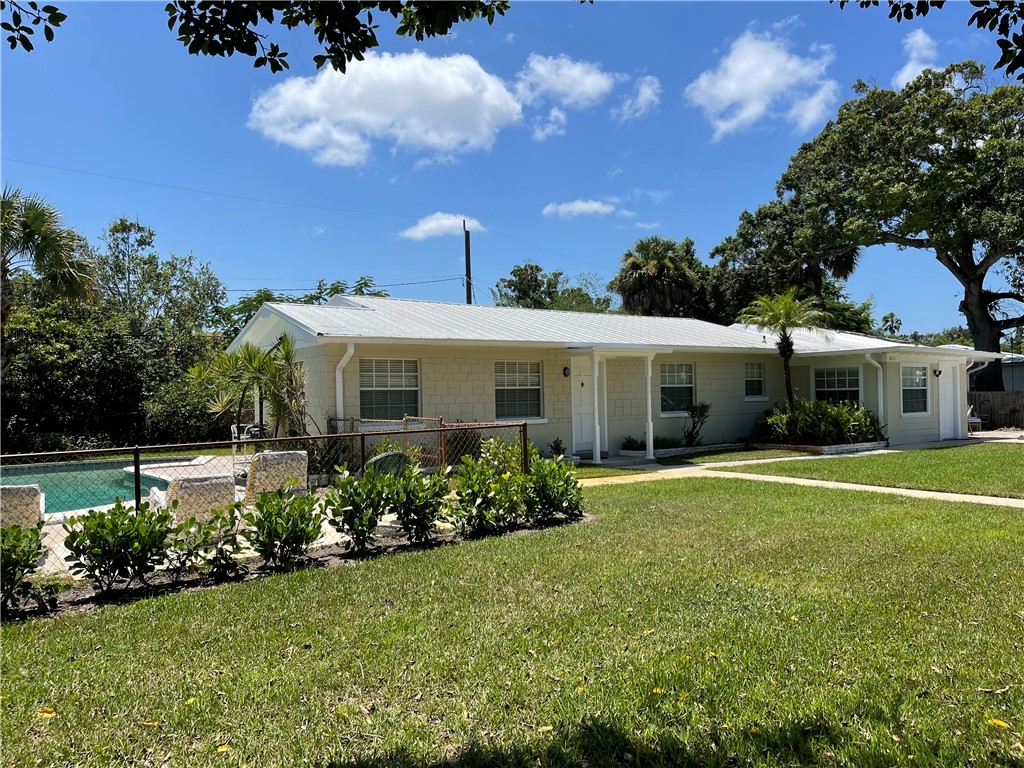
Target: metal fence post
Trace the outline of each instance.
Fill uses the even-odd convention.
[[[439,419],[439,425],[441,428],[439,435],[439,447],[438,466],[439,470],[443,470],[443,468],[447,466],[447,439],[443,419]]]
[[[529,454],[527,438],[527,424],[524,420],[521,425],[522,466],[522,471],[524,475],[529,474]]]
[[[141,479],[140,456],[139,446],[135,445],[133,453],[134,479],[135,505],[135,509],[139,510],[141,506]]]
[[[366,454],[365,433],[360,433],[360,474],[363,474],[365,468],[366,460]]]

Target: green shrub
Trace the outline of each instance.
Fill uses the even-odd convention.
[[[689,407],[683,429],[683,441],[686,447],[692,447],[699,444],[699,436],[700,432],[710,415],[711,405],[706,402],[698,402],[693,404]]]
[[[854,403],[843,402],[796,400],[792,408],[778,407],[768,412],[755,423],[752,439],[758,442],[792,444],[831,445],[881,441],[885,439],[884,428],[880,426],[874,413]]]
[[[346,547],[360,553],[365,552],[373,542],[379,519],[390,511],[394,499],[396,480],[392,475],[370,471],[359,478],[345,471],[327,491],[322,502],[325,514],[330,525],[349,539]]]
[[[73,575],[85,575],[103,592],[110,591],[118,581],[130,582],[136,578],[145,584],[145,577],[164,562],[170,545],[174,520],[170,509],[152,510],[146,501],[137,509],[119,499],[109,510],[90,510],[84,515],[64,524],[66,533],[65,546],[70,553],[66,558]]]
[[[244,517],[246,527],[244,535],[254,551],[263,558],[264,564],[274,568],[289,569],[295,566],[321,534],[321,516],[318,503],[311,493],[293,493],[286,488],[259,494],[252,510],[245,512]]]
[[[630,435],[627,435],[623,437],[621,445],[621,450],[636,451],[646,450],[646,437],[637,438]]]
[[[25,527],[18,525],[10,525],[0,528],[0,605],[4,609],[20,607],[23,600],[30,599],[35,601],[40,610],[55,607],[55,600],[58,589],[52,585],[37,585],[28,579],[45,558],[45,553],[42,538],[42,521],[33,526]]]
[[[395,480],[391,502],[401,528],[411,543],[422,543],[429,540],[437,521],[441,516],[449,494],[449,467],[430,475],[410,466]]]
[[[559,458],[545,459],[535,452],[531,457],[531,473],[529,478],[532,488],[526,513],[528,521],[536,526],[552,523],[559,514],[569,518],[581,516],[582,512],[582,489],[576,476],[575,468],[571,463],[563,461]]]
[[[475,460],[465,455],[454,476],[454,487],[458,499],[457,520],[468,535],[477,536],[492,534],[515,527],[523,521],[533,486],[521,471],[521,450],[518,442],[506,443],[499,438],[493,438],[482,443],[480,459]]]
[[[566,453],[566,449],[564,443],[560,437],[556,437],[554,440],[548,443],[548,447],[554,457],[564,456]]]
[[[193,574],[208,571],[214,579],[219,580],[237,577],[243,569],[237,558],[242,548],[240,536],[243,525],[243,507],[241,503],[236,503],[214,511],[209,521],[200,521],[193,517],[184,520],[174,528],[167,558],[168,568],[175,582],[188,572]]]

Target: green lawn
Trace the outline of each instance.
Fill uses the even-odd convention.
[[[650,470],[633,467],[617,467],[586,465],[581,465],[576,468],[577,477],[581,479],[590,478],[617,476],[628,474],[649,472]]]
[[[985,443],[924,450],[916,450],[876,455],[840,457],[811,461],[787,462],[758,465],[755,469],[736,467],[730,471],[753,471],[757,473],[875,485],[1017,498],[1024,498],[1024,444]]]
[[[722,448],[694,454],[665,457],[658,460],[660,464],[667,466],[689,465],[733,461],[744,461],[762,459],[777,459],[794,458],[809,455],[805,452],[780,449],[760,449]]]
[[[594,521],[294,574],[2,628],[2,732],[4,765],[333,766],[606,766],[619,765],[900,766],[1021,765],[1024,710],[1022,529],[1019,510],[720,479],[701,478],[590,489],[587,496]]]

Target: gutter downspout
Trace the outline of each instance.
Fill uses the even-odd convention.
[[[992,361],[990,360],[986,360],[978,364],[978,368],[973,368],[974,364],[974,359],[970,358],[967,362],[966,374],[969,375],[976,372],[981,370],[988,366]]]
[[[335,372],[336,396],[336,422],[340,422],[344,417],[344,387],[343,380],[344,370],[354,354],[355,348],[355,343],[349,342],[345,353],[337,365]]]
[[[646,458],[651,461],[655,459],[654,450],[654,433],[652,417],[652,368],[653,356],[648,355],[645,361],[646,387]]]
[[[878,415],[879,424],[885,424],[884,395],[884,371],[883,366],[874,359],[869,352],[864,354],[867,361],[878,370],[877,379]]]

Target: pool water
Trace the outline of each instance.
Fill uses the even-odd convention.
[[[45,495],[45,510],[47,514],[93,508],[98,506],[113,504],[118,497],[134,504],[134,480],[131,471],[124,471],[132,465],[130,460],[101,461],[9,467],[0,467],[0,483],[22,485],[37,484]],[[141,487],[144,501],[152,487],[166,491],[167,482],[143,475]]]

